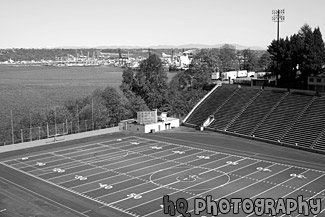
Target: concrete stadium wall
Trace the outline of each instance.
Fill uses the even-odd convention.
[[[45,145],[52,145],[52,146],[57,143],[62,142],[78,139],[83,138],[100,135],[117,132],[119,132],[119,127],[111,127],[113,128],[109,128],[98,130],[90,131],[76,134],[72,134],[51,138],[40,140],[36,140],[34,141],[21,143],[8,145],[6,146],[0,146],[0,153],[11,151],[28,148]]]

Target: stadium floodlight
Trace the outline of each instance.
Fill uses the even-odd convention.
[[[273,13],[272,20],[273,22],[277,22],[277,63],[276,72],[277,70],[276,79],[276,83],[278,80],[278,70],[279,54],[279,24],[280,22],[284,22],[285,18],[284,13],[285,15],[285,11],[284,9],[280,10],[279,9],[275,10],[272,10],[272,15]]]

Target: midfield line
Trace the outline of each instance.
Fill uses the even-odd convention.
[[[199,166],[195,166],[188,164],[191,163],[201,160],[202,159],[197,159],[184,163],[178,163],[178,165],[173,166],[162,169],[163,171],[168,170],[173,168],[178,167],[182,165],[191,166],[191,168],[167,175],[157,179],[154,179],[154,181],[155,181],[166,178],[167,177],[172,176],[179,173],[188,171],[189,170],[197,168],[200,168],[200,166],[205,165],[210,163],[214,163],[218,161],[223,160],[230,157],[231,156],[226,156],[226,157],[215,160],[211,162],[206,163]],[[130,188],[137,187],[142,187],[140,186],[145,184],[147,183],[142,183],[128,188],[125,188],[121,190],[97,197],[98,198],[105,197],[111,194],[114,194],[118,192],[123,191]],[[146,174],[143,174],[139,177],[144,176],[158,172],[159,170],[155,172],[150,172]],[[149,179],[150,183],[154,184],[158,186],[162,186],[155,183],[151,180],[150,181]],[[148,167],[139,169],[139,170],[146,169],[149,167],[157,166],[158,164],[157,165],[149,166]],[[181,157],[183,158],[191,156],[191,155],[188,156]],[[161,164],[166,163],[168,162],[162,162],[164,163],[159,163]],[[194,155],[199,154],[197,153],[193,154],[192,155]],[[133,180],[131,179],[127,180],[124,181],[126,181]],[[225,165],[221,166],[219,167],[224,167]],[[182,158],[177,158],[178,160]],[[209,155],[212,156],[213,154]],[[96,190],[99,189],[98,187]],[[91,192],[90,191],[86,191],[89,192]],[[117,183],[112,183],[115,184]],[[218,169],[217,167],[216,169]],[[132,172],[134,172],[133,170]],[[92,191],[94,190],[90,190]],[[83,193],[85,193],[84,191]]]
[[[160,163],[153,165],[148,166],[143,168],[141,168],[125,173],[125,174],[137,172],[142,170],[146,170],[151,167],[155,167],[164,164],[170,163],[172,162],[165,161],[165,162]],[[191,157],[193,155],[199,154],[205,151],[202,151],[200,152],[189,155],[177,158],[174,160],[179,160],[179,159]],[[88,183],[87,183],[73,187],[74,188],[89,184],[106,179],[108,178],[104,178],[99,180],[98,180]],[[196,158],[195,160],[192,160],[188,162],[182,163],[180,164],[185,164],[190,162],[194,162],[199,160],[201,160]],[[180,166],[178,165],[174,165],[174,166],[163,168],[165,169],[169,169]],[[142,176],[148,175],[154,172],[150,172],[145,174],[139,175]],[[228,156],[224,158],[228,158],[230,156]],[[96,190],[101,188],[96,188],[98,189],[93,189]],[[109,178],[111,178],[110,176]],[[129,180],[131,180],[130,178]],[[82,193],[84,193],[83,191]]]

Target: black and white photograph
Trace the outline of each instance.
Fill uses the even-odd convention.
[[[320,0],[143,0],[0,0],[0,205],[0,217],[246,217],[268,216],[277,217],[325,217],[325,37],[325,2]]]

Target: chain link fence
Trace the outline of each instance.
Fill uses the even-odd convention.
[[[7,115],[0,128],[0,146],[45,139],[63,135],[79,133],[95,130],[118,126],[119,119],[118,114],[110,114],[109,111],[102,106],[97,106],[87,104],[82,106],[58,106],[44,109],[24,110],[10,110]]]

